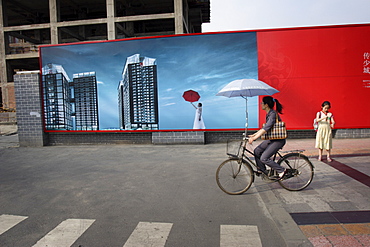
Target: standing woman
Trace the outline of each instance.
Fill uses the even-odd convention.
[[[315,148],[319,148],[319,155],[318,160],[321,161],[322,159],[323,149],[326,149],[327,153],[327,161],[330,162],[332,161],[331,156],[330,158],[332,146],[332,128],[334,128],[334,126],[335,122],[332,113],[328,111],[331,107],[331,105],[329,101],[324,101],[322,104],[322,110],[316,114],[316,120],[318,124],[318,128],[316,136],[316,141]]]
[[[276,140],[265,140],[259,145],[254,149],[254,153],[257,158],[256,161],[260,171],[266,173],[266,165],[270,167],[278,173],[277,179],[281,179],[285,174],[285,168],[284,168],[272,160],[271,157],[280,149],[286,144],[286,139],[280,139]],[[280,117],[278,113],[282,114],[283,107],[278,100],[270,96],[266,96],[262,98],[261,106],[262,110],[266,110],[266,123],[264,127],[252,135],[249,136],[249,144],[250,144],[257,139],[270,130],[276,122],[276,118],[281,121]],[[276,103],[276,110],[273,109]]]
[[[192,103],[191,103],[196,110],[195,118],[194,120],[193,129],[205,129],[205,126],[202,115],[202,103],[198,103],[198,106],[196,106]]]

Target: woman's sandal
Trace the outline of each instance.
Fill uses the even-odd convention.
[[[328,163],[329,162],[332,162],[332,159],[331,158],[327,158]]]

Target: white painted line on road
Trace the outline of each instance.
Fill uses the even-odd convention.
[[[257,226],[247,225],[221,225],[220,228],[220,247],[236,247],[245,246],[262,247],[262,245],[260,237]]]
[[[7,231],[8,230],[22,221],[28,218],[29,217],[21,216],[12,215],[8,215],[2,214],[4,215],[0,215],[0,235]]]
[[[139,222],[137,226],[128,239],[123,247],[161,247],[165,246],[167,239],[173,224],[171,223],[163,223],[143,222]]]
[[[61,223],[44,237],[37,242],[33,247],[57,246],[60,247],[69,247],[92,225],[95,220],[89,219],[67,219]]]

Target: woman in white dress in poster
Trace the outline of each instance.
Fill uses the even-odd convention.
[[[194,120],[193,129],[205,129],[205,126],[202,115],[202,103],[198,103],[198,106],[196,106],[192,103],[191,103],[194,107],[196,110],[195,118]]]

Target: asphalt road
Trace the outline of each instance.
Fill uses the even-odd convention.
[[[31,148],[4,148],[0,150],[0,215],[14,215],[28,217],[23,221],[0,235],[0,246],[32,246],[62,222],[68,219],[85,219],[94,220],[90,227],[79,236],[72,246],[94,247],[111,246],[123,246],[140,222],[170,223],[172,227],[165,246],[220,246],[220,229],[224,226],[238,226],[243,225],[256,227],[259,233],[244,237],[251,239],[257,235],[263,246],[310,246],[289,218],[278,212],[284,212],[268,194],[268,187],[262,196],[254,185],[247,193],[237,196],[227,195],[218,188],[215,179],[215,173],[218,166],[226,157],[225,152],[225,145],[176,145],[172,146],[130,145],[70,146]]]

